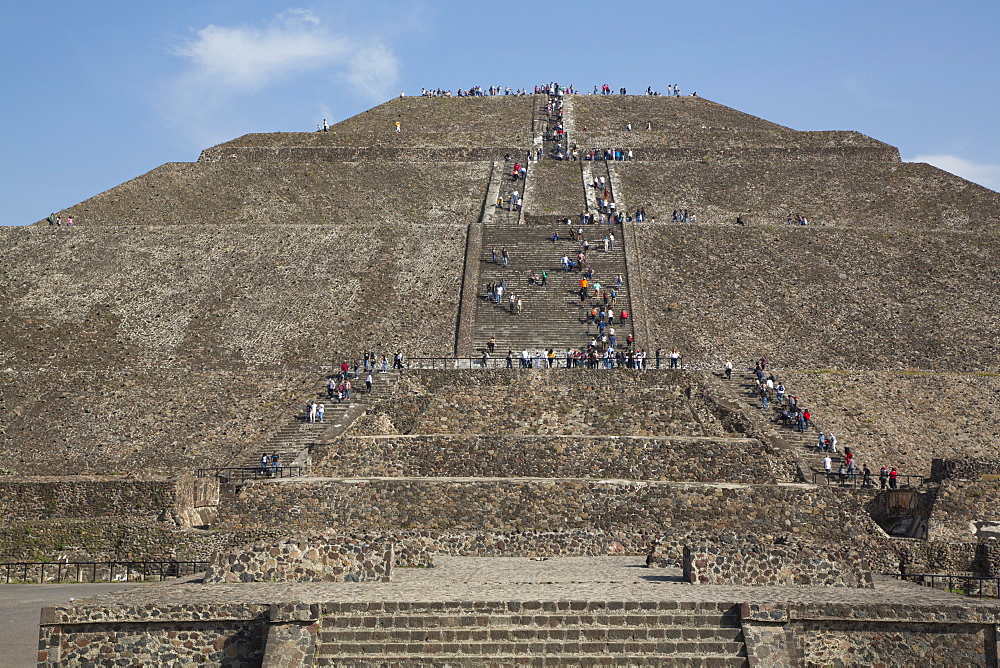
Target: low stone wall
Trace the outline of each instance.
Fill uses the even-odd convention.
[[[748,586],[787,585],[815,585],[868,588],[874,587],[872,572],[864,555],[849,547],[838,548],[822,547],[802,544],[782,545],[743,542],[735,544],[717,543],[685,546],[683,557],[684,579],[693,584],[728,584]]]
[[[204,579],[204,583],[287,581],[322,582],[387,582],[391,580],[392,567],[395,561],[392,542],[379,539],[369,541],[363,538],[326,534],[283,539],[275,543],[262,543],[233,552],[220,552],[213,555]]]
[[[38,666],[107,665],[108,657],[135,666],[193,665],[198,663],[227,666],[260,665],[266,636],[270,605],[167,605],[161,606],[143,606],[143,610],[104,608],[43,608],[39,640]]]
[[[944,459],[936,458],[931,460],[931,477],[933,481],[939,481],[950,478],[961,478],[976,480],[985,475],[1000,475],[1000,459],[984,457],[970,457],[966,458]]]
[[[795,470],[791,463],[769,456],[763,443],[752,439],[567,436],[510,436],[483,434],[479,435],[392,436],[342,438],[325,447],[325,455],[316,470],[320,475],[341,476],[423,476],[584,478],[589,477],[702,482],[791,482],[795,480]]]
[[[883,605],[809,604],[775,604],[749,603],[741,605],[740,615],[749,664],[761,668],[784,668],[790,665],[823,666],[857,665],[864,666],[878,665],[888,668],[937,665],[986,667],[996,665],[996,638],[994,628],[999,620],[996,608],[973,609],[961,606],[911,607],[887,602]]]

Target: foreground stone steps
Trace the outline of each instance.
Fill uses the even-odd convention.
[[[398,628],[324,630],[320,634],[320,640],[325,643],[421,642],[434,641],[445,642],[468,641],[484,642],[491,641],[653,641],[691,641],[739,642],[741,631],[737,626],[727,627],[721,622],[700,627],[602,627],[558,628],[519,626],[514,622],[508,627],[497,625],[495,618],[491,618],[489,628],[435,628],[433,623],[416,629],[404,625]],[[688,623],[690,619],[683,619],[680,623]],[[412,618],[404,618],[411,624]]]
[[[569,601],[489,602],[458,602],[326,604],[320,627],[315,665],[473,665],[602,665],[746,666],[746,651],[738,618],[731,604],[712,603]]]
[[[445,629],[459,627],[497,627],[505,629],[518,626],[543,628],[564,627],[578,625],[597,624],[603,627],[623,627],[631,633],[634,629],[682,625],[684,629],[717,628],[739,628],[738,619],[730,613],[703,611],[689,613],[667,612],[659,613],[623,612],[619,614],[605,610],[572,613],[541,612],[537,614],[507,614],[476,609],[470,610],[459,609],[443,613],[426,612],[422,615],[420,609],[411,611],[405,610],[391,614],[365,614],[330,616],[324,618],[323,632],[339,629],[421,629],[424,634],[429,629]],[[410,604],[411,610],[423,604]]]
[[[706,657],[680,653],[663,655],[649,654],[622,651],[619,655],[610,655],[573,653],[569,654],[546,653],[542,655],[490,654],[479,656],[472,654],[442,654],[438,655],[416,654],[383,655],[376,657],[369,655],[343,655],[335,657],[317,656],[312,665],[321,666],[396,667],[400,666],[417,667],[452,668],[457,665],[469,668],[495,668],[499,666],[600,666],[633,667],[644,666],[668,666],[674,668],[743,668],[748,665],[747,659],[742,657]]]

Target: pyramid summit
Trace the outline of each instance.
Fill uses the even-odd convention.
[[[316,665],[366,662],[360,656],[380,652],[386,661],[446,661],[464,653],[495,654],[501,664],[541,652],[555,662],[634,655],[668,666],[667,654],[743,666],[779,636],[790,639],[777,656],[829,663],[836,644],[806,641],[831,613],[847,642],[864,644],[847,608],[857,602],[872,634],[921,631],[924,611],[945,610],[941,625],[972,619],[950,638],[952,656],[973,656],[988,643],[997,608],[879,578],[879,573],[991,573],[998,559],[986,541],[999,514],[991,499],[998,400],[996,288],[1000,194],[925,164],[901,162],[897,148],[853,131],[797,131],[696,96],[540,94],[397,98],[317,132],[249,134],[204,150],[195,163],[169,163],[27,227],[0,229],[3,343],[0,447],[10,529],[0,542],[7,559],[209,560],[219,606],[197,622],[204,637],[229,637],[249,664],[279,646],[302,601]],[[526,596],[555,613],[572,598],[594,614],[688,603],[717,628],[700,647],[669,647],[653,639],[694,621],[650,618],[538,636],[519,649],[522,609],[496,607],[516,594],[518,568],[529,581]],[[53,608],[41,625],[45,663],[88,661],[101,649],[83,618],[148,630],[127,612],[142,601],[164,601],[163,622],[204,594],[167,583],[87,608]],[[401,604],[437,605],[450,590],[445,618],[491,618],[493,649],[459,623],[435,640],[347,637],[345,628],[392,625]],[[629,559],[664,567],[664,577],[732,588],[680,594],[666,584],[635,586]],[[942,636],[928,633],[870,656],[919,665]],[[365,581],[350,589],[266,590],[260,582],[301,576]],[[268,623],[238,605],[248,595],[272,605]],[[619,625],[648,639],[626,649]],[[595,637],[600,647],[569,646],[570,635]],[[792,595],[753,588],[819,585]],[[907,605],[880,607],[879,586]],[[575,599],[558,583],[592,582]],[[416,579],[398,566],[435,566]],[[366,616],[372,600],[398,605]],[[306,403],[325,403],[323,420]]]

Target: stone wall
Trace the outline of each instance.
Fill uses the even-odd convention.
[[[965,457],[954,459],[933,458],[931,462],[931,480],[940,481],[947,478],[963,478],[971,480],[978,480],[985,475],[994,476],[1000,476],[1000,459],[993,457]]]
[[[199,606],[169,605],[156,609],[152,606],[144,606],[145,610],[85,609],[75,607],[43,609],[41,622],[38,666],[92,665],[105,664],[110,656],[129,665],[188,665],[199,663],[228,666],[259,665],[264,651],[269,604],[257,605],[203,605]]]
[[[22,520],[73,519],[103,517],[126,517],[137,520],[152,519],[168,522],[181,528],[205,524],[202,512],[210,516],[218,504],[220,483],[214,479],[197,479],[190,475],[181,478],[165,479],[141,479],[101,476],[0,477],[0,514],[7,520]]]
[[[788,215],[803,214],[812,226],[845,226],[896,233],[903,229],[925,231],[932,229],[984,231],[1000,220],[1000,194],[924,163],[780,160],[773,157],[752,162],[610,162],[614,183],[623,183],[629,193],[628,208],[645,207],[648,217],[662,223],[670,222],[673,210],[686,209],[701,222],[733,225],[738,214],[747,225],[785,226]]]
[[[588,477],[703,482],[795,482],[795,469],[791,463],[780,460],[769,454],[760,440],[738,439],[571,436],[510,436],[478,435],[393,436],[340,438],[318,449],[313,458],[320,461],[314,472],[326,476],[428,476],[584,478]]]
[[[371,407],[352,427],[350,435],[440,434],[583,435],[726,437],[746,433],[747,426],[704,383],[698,374],[674,371],[594,373],[584,369],[549,373],[499,369],[464,371],[410,371],[394,386],[393,395]]]
[[[996,283],[988,268],[1000,262],[1000,238],[987,233],[909,232],[903,245],[897,235],[856,228],[849,234],[830,229],[788,226],[732,228],[713,225],[643,224],[636,226],[640,247],[672,249],[669,253],[645,253],[641,266],[651,340],[648,347],[678,348],[689,365],[720,370],[727,359],[737,364],[766,355],[778,369],[849,369],[854,373],[934,367],[950,371],[996,371],[996,360],[990,347],[999,344],[1000,319],[991,298]],[[935,396],[967,407],[958,414],[971,413],[960,395],[945,397],[935,392]],[[784,384],[808,397],[799,381],[785,375]],[[938,419],[964,424],[953,415],[941,410]],[[858,415],[877,421],[869,406]],[[842,401],[854,401],[850,393],[838,392]],[[875,404],[886,406],[884,393]],[[995,385],[995,376],[980,381]],[[630,206],[641,204],[629,195]],[[916,417],[928,416],[929,411],[921,410]],[[894,405],[887,405],[895,420]]]
[[[994,635],[989,626],[970,624],[929,624],[919,620],[893,623],[818,620],[796,624],[794,634],[807,665],[834,665],[848,656],[852,665],[877,665],[889,667],[904,667],[942,665],[942,658],[948,666],[992,666],[994,662],[986,658],[985,650]]]
[[[226,582],[390,582],[395,559],[392,542],[324,533],[283,539],[277,542],[256,544],[233,552],[220,552],[213,555],[204,578],[206,584]]]
[[[1000,538],[1000,480],[990,480],[986,481],[957,479],[945,479],[940,483],[928,521],[928,539],[933,540],[957,542],[974,542],[992,537],[994,539]]]
[[[750,665],[766,668],[783,668],[790,665],[820,666],[849,665],[884,666],[888,668],[937,665],[996,666],[997,646],[995,628],[998,618],[996,608],[973,609],[959,605],[933,608],[901,606],[888,601],[882,605],[745,603],[741,605],[740,616]]]
[[[846,542],[883,554],[890,541],[863,511],[858,500],[831,490],[805,486],[719,485],[619,481],[499,479],[480,481],[448,479],[362,479],[251,483],[224,499],[216,528],[225,531],[325,526],[337,531],[400,531],[422,529],[444,533],[500,533],[598,530],[604,551],[610,539],[621,543],[629,554],[646,554],[650,539],[658,537],[675,564],[681,559],[681,547],[695,536],[704,540],[721,532],[750,533],[772,541],[780,537],[838,544]],[[887,553],[883,562],[877,562],[878,570],[896,570],[899,560]],[[596,553],[591,546],[585,554]],[[275,515],[274,508],[285,509]]]
[[[865,555],[852,547],[815,546],[800,543],[783,545],[743,542],[733,543],[714,543],[685,546],[683,556],[684,579],[693,584],[726,584],[746,586],[789,585],[813,585],[870,588],[874,587],[872,573]]]

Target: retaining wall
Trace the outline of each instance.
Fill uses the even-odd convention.
[[[750,533],[773,540],[779,536],[839,544],[844,542],[884,552],[889,540],[865,513],[857,500],[834,491],[803,486],[717,485],[625,481],[502,479],[475,481],[456,479],[371,478],[367,479],[332,479],[287,483],[275,482],[251,483],[225,495],[217,527],[222,530],[291,529],[324,526],[339,531],[400,531],[422,529],[445,533],[595,530],[602,532],[600,549],[607,550],[607,537],[622,542],[624,554],[646,554],[650,538],[657,537],[672,550],[670,557],[679,562],[682,545],[693,536],[714,536],[721,532]],[[888,556],[883,569],[894,570],[899,562]]]
[[[191,526],[205,523],[200,514],[213,515],[219,500],[219,482],[215,479],[199,479],[189,476],[179,478],[142,480],[132,478],[91,476],[63,476],[59,477],[12,477],[0,478],[0,514],[8,520],[29,520],[72,519],[102,517],[125,517],[133,519],[153,519],[170,522],[177,526]]]
[[[320,454],[322,461],[315,472],[327,476],[421,476],[585,478],[589,477],[700,482],[794,482],[795,470],[790,462],[783,462],[769,455],[762,442],[750,439],[672,438],[598,436],[507,436],[486,434],[482,435],[386,436],[343,438],[330,443]]]

